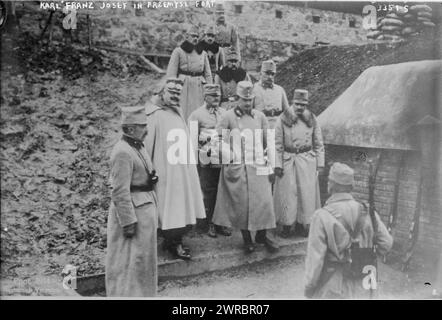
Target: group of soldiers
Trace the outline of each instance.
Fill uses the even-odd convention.
[[[320,208],[318,176],[324,169],[324,149],[321,130],[314,114],[308,110],[309,91],[296,88],[291,105],[283,88],[275,83],[276,65],[272,60],[264,61],[261,66],[260,80],[253,85],[247,72],[239,66],[240,61],[238,36],[225,22],[223,8],[217,10],[217,23],[221,25],[222,42],[216,42],[217,37],[213,28],[207,30],[202,41],[197,29],[191,27],[184,42],[173,51],[167,71],[166,81],[147,105],[122,108],[122,138],[114,147],[111,157],[111,171],[112,201],[109,214],[106,265],[106,290],[108,296],[155,296],[157,289],[157,229],[164,239],[163,248],[177,258],[187,260],[192,258],[191,249],[183,243],[183,238],[190,226],[206,218],[208,236],[213,237],[231,235],[232,229],[241,230],[246,254],[253,252],[258,244],[263,244],[272,254],[280,248],[272,231],[278,224],[282,225],[281,237],[289,237],[297,234],[309,238],[306,262],[306,296],[326,297],[334,290],[342,296],[344,280],[335,280],[325,279],[326,261],[340,261],[349,238],[345,236],[346,227],[354,228],[361,211],[358,204],[350,194],[353,181],[353,171],[347,165],[335,164],[330,170],[329,191],[332,196],[326,203],[336,213],[336,217]],[[193,146],[190,138],[186,139],[185,158],[189,159],[197,148],[198,165],[191,161],[181,162],[173,160],[176,141],[171,140],[171,132],[184,132],[188,138],[193,124],[198,128],[198,146]],[[389,250],[392,240],[385,228],[378,228],[376,235],[365,218],[361,241],[369,246],[381,238],[380,245],[384,250]],[[252,132],[252,143],[247,142],[246,131]],[[232,139],[230,132],[239,132],[239,139]],[[334,284],[329,291],[324,289],[331,280]]]

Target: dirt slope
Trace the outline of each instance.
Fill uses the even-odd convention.
[[[341,93],[345,91],[360,74],[367,68],[371,66],[391,64],[417,60],[440,59],[442,50],[440,33],[435,30],[428,30],[427,32],[406,42],[398,43],[390,43],[370,44],[359,46],[333,46],[321,47],[304,51],[292,57],[280,66],[275,82],[283,86],[290,100],[295,88],[304,88],[309,90],[311,95],[310,104],[314,112],[318,114],[331,104]]]
[[[129,57],[65,47],[59,43],[47,48],[24,35],[19,42],[7,36],[2,37],[1,106],[0,134],[1,142],[1,274],[3,278],[24,279],[43,273],[58,274],[68,262],[77,266],[80,275],[103,271],[103,266],[99,260],[106,245],[106,222],[109,203],[108,168],[108,154],[119,135],[119,107],[136,103],[147,99],[156,77],[141,66],[139,62]]]

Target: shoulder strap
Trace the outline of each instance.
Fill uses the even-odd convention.
[[[356,238],[361,231],[362,229],[362,225],[363,211],[365,207],[363,204],[360,204],[359,211],[358,209],[358,214],[354,230],[351,229],[348,225],[341,222],[337,217],[336,211],[331,207],[329,206],[324,206],[323,209],[330,213],[346,230],[349,234],[352,240]]]

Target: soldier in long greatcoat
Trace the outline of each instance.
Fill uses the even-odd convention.
[[[127,107],[122,109],[123,119],[123,135],[120,141],[114,146],[111,156],[111,203],[109,213],[107,229],[107,248],[105,264],[106,275],[105,279],[107,296],[129,296],[152,297],[157,294],[157,228],[158,224],[157,201],[153,188],[155,182],[152,162],[143,144],[143,140],[147,132],[146,128],[147,120],[144,107]]]
[[[275,228],[275,218],[272,199],[271,188],[266,164],[262,155],[267,143],[267,133],[268,123],[262,112],[252,109],[253,94],[252,94],[253,84],[247,81],[238,82],[237,92],[238,100],[236,106],[226,112],[221,119],[216,129],[226,143],[231,143],[233,154],[232,163],[223,165],[221,172],[213,221],[215,224],[231,228],[240,229],[244,240],[244,248],[247,253],[253,252],[255,247],[250,234],[256,231],[255,242],[266,245],[267,249],[272,252],[278,250],[278,246],[267,234],[265,230]],[[239,135],[234,138],[234,134]]]
[[[149,132],[145,140],[146,148],[151,155],[159,180],[155,187],[158,199],[159,217],[159,227],[164,238],[164,248],[177,257],[183,259],[191,259],[190,249],[183,244],[183,237],[186,233],[187,226],[196,225],[196,218],[205,219],[205,212],[202,193],[196,166],[196,159],[192,159],[193,147],[189,130],[179,105],[179,99],[182,88],[182,80],[175,78],[168,78],[163,90],[152,99],[152,104],[146,107],[148,119]],[[170,139],[169,134],[176,134],[175,138]],[[169,152],[173,149],[177,152]],[[178,141],[174,140],[178,137]]]
[[[320,195],[318,179],[318,171],[322,171],[324,166],[324,148],[321,130],[313,113],[306,109],[308,102],[308,91],[296,89],[293,100],[294,105],[287,109],[277,120],[275,130],[276,160],[274,195],[275,214],[277,218],[277,222],[283,226],[282,236],[287,238],[290,234],[291,226],[296,222],[296,230],[304,236],[308,236],[308,228],[314,211],[320,207]]]
[[[167,78],[178,78],[184,82],[180,98],[180,104],[184,119],[187,119],[192,112],[204,103],[203,86],[207,83],[212,84],[213,80],[209,62],[207,52],[203,50],[204,46],[198,42],[199,36],[199,32],[196,27],[192,27],[187,34],[187,39],[177,48],[173,51],[169,62],[166,74]]]

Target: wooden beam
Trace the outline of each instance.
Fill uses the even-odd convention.
[[[166,71],[160,68],[155,64],[146,58],[142,55],[139,55],[140,59],[144,62],[154,71],[161,74],[166,73]]]
[[[169,54],[160,53],[148,52],[144,52],[140,50],[127,49],[121,48],[116,48],[105,46],[95,46],[96,49],[117,52],[127,54],[138,55],[156,57],[169,58],[172,56]]]

